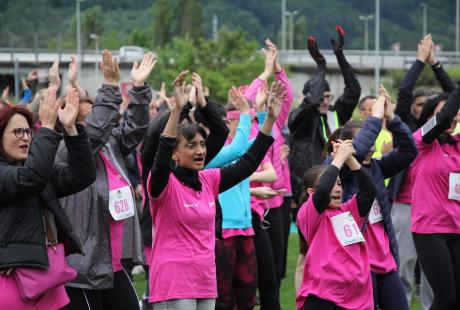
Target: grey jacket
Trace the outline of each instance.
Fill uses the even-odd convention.
[[[126,120],[120,124],[119,106],[123,100],[118,86],[104,85],[99,90],[92,111],[86,119],[86,130],[88,134],[96,164],[97,177],[95,182],[89,187],[78,193],[61,199],[61,203],[72,222],[75,232],[81,241],[84,255],[72,255],[68,257],[68,261],[78,272],[77,278],[67,286],[90,289],[105,289],[113,287],[113,276],[109,225],[110,213],[108,209],[109,191],[106,170],[99,154],[100,150],[111,162],[125,180],[129,180],[123,158],[130,154],[141,141],[146,133],[149,122],[149,110],[148,106],[152,96],[149,86],[135,87],[129,91],[130,103],[128,107]],[[122,258],[132,258],[134,262],[143,262],[141,238],[137,212],[134,217],[125,219],[122,249],[123,249]],[[58,151],[57,158],[63,160],[67,157],[65,146],[61,145]]]

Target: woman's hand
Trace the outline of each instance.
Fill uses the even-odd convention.
[[[131,72],[131,78],[133,82],[133,85],[137,87],[143,86],[147,78],[148,78],[152,71],[157,61],[158,60],[154,58],[153,54],[149,52],[145,54],[140,64],[138,62],[134,62]]]
[[[78,115],[79,107],[79,100],[78,93],[75,88],[70,88],[67,94],[66,98],[65,107],[58,109],[58,116],[59,120],[66,132],[70,136],[75,136],[79,134],[75,126],[75,122]]]
[[[267,199],[277,196],[279,193],[269,187],[262,186],[262,187],[251,188],[250,191],[251,195],[252,195],[258,198]]]
[[[39,118],[43,127],[54,130],[55,125],[58,111],[59,107],[59,103],[56,97],[56,90],[53,88],[49,88],[46,93],[44,100],[41,100],[39,110]]]
[[[249,105],[246,99],[242,93],[234,86],[230,89],[230,98],[232,103],[235,107],[240,113],[245,114],[249,113]]]
[[[170,108],[171,112],[178,111],[180,112],[187,102],[189,97],[186,91],[186,86],[185,79],[187,75],[189,72],[188,70],[184,70],[177,76],[172,85],[174,90],[175,102],[175,103],[170,105]]]
[[[105,79],[105,83],[111,85],[118,86],[120,75],[119,69],[117,61],[107,49],[105,49],[102,54],[102,61],[100,65],[100,68],[102,72]]]
[[[284,98],[286,94],[286,91],[284,87],[281,82],[277,81],[276,81],[272,83],[272,84],[268,98],[267,105],[267,115],[268,117],[276,119],[278,116],[280,112],[282,103]]]
[[[201,77],[195,72],[193,72],[192,75],[192,82],[196,92],[196,103],[202,108],[204,108],[206,106],[207,102],[205,97],[204,90]]]

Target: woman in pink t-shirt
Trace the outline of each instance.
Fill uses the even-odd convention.
[[[202,128],[196,125],[189,125],[178,130],[178,120],[182,107],[186,104],[188,96],[185,91],[185,78],[189,71],[183,71],[174,82],[176,103],[172,108],[168,121],[161,137],[158,150],[148,183],[152,216],[155,228],[155,233],[152,250],[153,255],[150,264],[150,301],[155,309],[183,309],[213,309],[217,295],[215,260],[215,202],[218,194],[232,187],[251,175],[257,168],[273,141],[270,133],[279,111],[281,102],[285,93],[279,82],[275,82],[272,87],[268,102],[268,116],[251,148],[234,164],[218,169],[203,169],[206,152],[205,142],[206,134]],[[202,91],[201,81],[194,73],[193,82],[197,90],[197,101],[206,104]],[[171,159],[175,161],[175,168],[171,167]]]
[[[419,151],[419,155],[411,166],[412,178],[412,197],[411,230],[413,234],[414,243],[420,264],[433,291],[434,299],[430,309],[460,309],[460,169],[460,135],[452,135],[458,120],[457,114],[460,107],[460,91],[458,87],[448,98],[443,94],[429,97],[423,109],[418,123],[423,126],[413,134]]]
[[[352,309],[369,310],[374,309],[372,287],[367,246],[361,233],[362,228],[376,195],[376,188],[371,178],[352,155],[355,151],[350,140],[346,140],[339,145],[332,162],[330,166],[318,165],[310,168],[305,175],[306,186],[305,190],[310,198],[301,206],[297,216],[297,224],[309,247],[306,257],[302,284],[297,295],[297,309],[313,310],[332,309]],[[340,170],[344,164],[348,166],[358,181],[359,190],[356,195],[346,202],[342,204],[342,189],[339,177]]]

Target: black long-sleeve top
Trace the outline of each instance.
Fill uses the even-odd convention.
[[[415,85],[425,66],[425,63],[417,59],[413,64],[402,80],[397,99],[397,103],[395,111],[396,115],[400,116],[403,122],[408,125],[412,132],[415,132],[418,128],[418,120],[411,114],[411,106],[414,98],[413,93]],[[456,89],[456,85],[450,78],[445,71],[442,65],[438,62],[431,66],[436,78],[444,92],[451,93]]]
[[[252,145],[248,150],[238,161],[233,164],[220,169],[220,179],[219,192],[224,192],[250,176],[255,171],[262,161],[266,153],[275,139],[260,132],[259,133]],[[154,164],[151,171],[151,182],[150,191],[153,197],[158,197],[165,188],[169,180],[170,172],[175,173],[170,164],[174,146],[176,142],[176,138],[160,136],[159,145]],[[192,181],[198,182],[198,171],[189,169],[187,178]],[[180,178],[180,175],[176,174]]]
[[[435,115],[437,124],[422,136],[422,140],[426,143],[431,143],[449,128],[452,124],[453,119],[457,114],[460,108],[460,87],[459,87],[450,95],[441,111]]]
[[[367,216],[376,196],[377,190],[375,185],[370,175],[362,168],[351,172],[355,175],[359,190],[356,197],[360,216],[363,217]],[[313,202],[316,209],[319,214],[323,213],[329,205],[331,192],[335,184],[340,171],[335,165],[329,165],[324,173],[320,177],[318,184],[315,188],[315,193],[313,197]]]

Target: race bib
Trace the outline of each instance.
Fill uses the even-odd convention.
[[[356,243],[360,242],[364,242],[365,240],[358,226],[351,213],[348,211],[335,216],[331,217],[331,219],[335,233],[340,242],[343,246],[347,246]]]
[[[450,173],[449,178],[449,191],[448,198],[454,200],[460,200],[460,173]]]
[[[109,210],[111,215],[114,220],[118,221],[134,216],[135,212],[135,206],[130,186],[125,186],[120,188],[109,191]]]
[[[374,224],[383,220],[383,217],[381,211],[380,206],[377,201],[378,200],[374,200],[372,207],[369,214],[369,222],[372,224]]]

